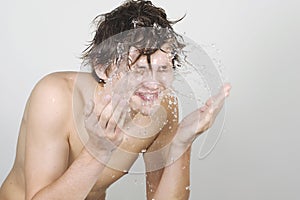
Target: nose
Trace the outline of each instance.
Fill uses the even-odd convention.
[[[151,69],[149,69],[147,78],[146,79],[144,83],[148,88],[155,89],[159,88],[160,81],[159,80],[159,76],[155,70]]]
[[[151,81],[147,81],[143,83],[144,87],[150,90],[155,90],[159,89],[160,83],[156,81],[152,81],[154,80]]]
[[[146,74],[149,74],[145,76],[147,76],[146,80],[147,78],[147,81],[152,82],[158,82],[159,81],[158,78],[159,80],[159,75],[157,74],[158,72],[157,71],[152,69],[148,69],[148,73]]]

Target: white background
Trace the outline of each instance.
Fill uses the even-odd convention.
[[[187,13],[186,18],[174,27],[181,33],[185,32],[187,36],[200,44],[214,44],[220,51],[219,56],[227,70],[233,87],[231,95],[227,102],[226,129],[213,152],[203,160],[197,159],[197,147],[193,148],[192,165],[191,199],[223,200],[266,200],[299,199],[300,172],[300,138],[298,126],[300,122],[299,84],[300,68],[299,54],[300,50],[300,2],[296,0],[226,0],[194,1],[190,0],[178,1],[164,1],[154,0],[153,4],[165,8],[171,19],[176,19]],[[91,38],[91,21],[97,15],[111,10],[122,2],[118,0],[104,1],[62,1],[56,0],[46,1],[30,0],[24,1],[18,0],[2,1],[0,7],[0,56],[1,60],[0,87],[1,91],[0,118],[0,184],[4,179],[13,165],[19,126],[25,104],[32,88],[39,79],[50,72],[68,70],[79,70],[80,64],[79,56],[85,45]],[[108,192],[108,199],[145,199],[143,178],[139,175],[128,175],[116,183]]]

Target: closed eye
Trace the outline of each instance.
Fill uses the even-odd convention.
[[[173,68],[170,66],[164,65],[159,67],[159,71],[168,71]]]
[[[144,65],[138,65],[133,68],[134,70],[135,71],[139,73],[141,73],[148,69],[148,67]]]

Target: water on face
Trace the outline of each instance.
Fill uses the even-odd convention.
[[[190,113],[204,105],[209,98],[218,93],[226,78],[224,66],[216,55],[210,56],[209,51],[219,53],[215,44],[202,46],[185,36],[181,36],[180,41],[186,46],[182,49],[176,49],[166,54],[170,61],[177,55],[178,59],[175,63],[175,68],[173,72],[173,78],[171,84],[163,84],[170,79],[163,76],[158,80],[160,85],[162,85],[164,89],[159,95],[162,104],[166,104],[168,111],[172,116],[171,121],[163,120],[162,125],[156,130],[161,131],[165,125],[167,130],[173,130],[175,124],[185,118]],[[116,48],[117,55],[115,61],[112,61],[115,65],[113,72],[106,80],[105,88],[111,89],[112,96],[117,94],[129,102],[135,91],[148,79],[130,71],[129,66],[123,66],[128,62],[122,62],[128,58],[128,49],[124,42],[119,42]],[[203,158],[211,152],[219,138],[223,128],[225,115],[224,111],[219,114],[219,118],[216,121],[214,127],[199,137],[200,139],[194,144],[194,148],[198,153],[199,158]],[[133,167],[127,171],[130,173],[145,173],[144,167]],[[162,147],[160,151],[149,153],[149,158],[157,159],[162,152],[167,149]],[[147,129],[141,129],[140,134],[134,137],[146,137],[150,134]],[[142,101],[141,107],[151,107],[150,98],[148,95],[148,101]],[[166,162],[160,162],[151,170],[156,170],[166,166]],[[130,106],[127,110],[128,116],[132,116],[134,112]],[[179,156],[171,158],[171,162],[177,161]],[[142,153],[148,154],[147,149],[142,149]],[[82,135],[82,140],[86,140],[86,135]],[[123,129],[130,130],[129,125]],[[76,84],[84,84],[81,80]],[[82,69],[88,69],[88,64]],[[74,96],[74,105],[76,105],[76,99]],[[162,27],[154,27],[160,30]],[[91,92],[90,96],[94,95]],[[112,104],[117,103],[113,101]],[[109,166],[113,168],[114,166]]]

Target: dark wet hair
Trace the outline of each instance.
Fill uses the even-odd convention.
[[[135,61],[143,55],[149,56],[159,49],[163,51],[160,47],[167,42],[171,44],[171,52],[174,56],[172,61],[174,67],[174,63],[178,58],[176,51],[183,48],[183,43],[178,41],[179,35],[173,30],[172,25],[183,19],[183,17],[175,21],[168,20],[164,9],[154,6],[151,1],[137,0],[129,0],[110,12],[105,14],[98,15],[94,20],[97,26],[94,38],[83,52],[82,56],[84,63],[92,66],[94,75],[96,75],[95,71],[95,67],[99,66],[103,67],[103,71],[108,75],[112,71],[110,68],[111,64],[120,62],[122,60],[126,59],[129,51],[129,48],[133,46],[137,48],[140,54]],[[100,79],[97,81],[104,81]]]

